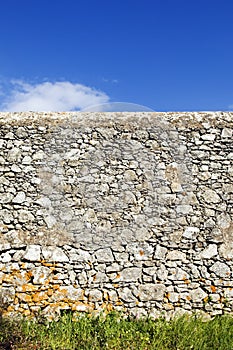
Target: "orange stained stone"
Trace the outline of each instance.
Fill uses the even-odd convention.
[[[27,303],[33,302],[32,301],[31,296],[29,294],[23,293],[17,293],[17,297],[21,300]]]
[[[23,315],[25,316],[29,316],[31,312],[29,311],[31,310],[24,310]]]
[[[7,307],[7,312],[15,311],[14,310],[14,306],[11,305]]]
[[[54,284],[52,288],[55,290],[59,290],[60,289],[60,285],[58,284]]]
[[[52,296],[54,292],[52,288],[49,288],[47,291],[48,296]]]
[[[26,292],[35,291],[39,288],[38,287],[32,284],[24,284],[21,286],[22,292]]]
[[[36,292],[38,293],[34,293],[32,296],[32,300],[35,302],[39,302],[42,301],[49,298],[48,297],[48,296],[46,292]]]
[[[103,294],[104,299],[108,301],[109,300],[109,296],[107,292],[105,290],[104,292],[104,296]]]
[[[213,293],[217,292],[216,291],[216,287],[213,285],[211,285],[210,288]]]
[[[190,280],[189,280],[185,278],[183,278],[184,283],[186,284],[190,284]]]
[[[3,282],[12,283],[14,280],[14,276],[12,275],[7,275],[3,276],[2,280]]]

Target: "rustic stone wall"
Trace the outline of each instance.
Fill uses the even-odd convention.
[[[233,146],[232,141],[233,113],[207,112],[195,113],[0,113],[0,279],[1,287],[0,296],[3,315],[14,316],[20,314],[28,316],[40,314],[53,317],[64,309],[89,312],[93,310],[125,310],[133,315],[150,315],[155,317],[164,313],[168,317],[179,312],[203,312],[212,315],[233,311],[232,259],[233,255]]]

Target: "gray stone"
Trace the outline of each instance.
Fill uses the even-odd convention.
[[[139,299],[142,301],[162,301],[164,297],[165,291],[165,286],[162,284],[143,284],[145,285],[140,285],[138,289],[139,291]]]
[[[224,229],[228,229],[231,225],[232,222],[231,217],[229,214],[225,213],[221,213],[221,214],[217,216],[217,223],[219,228]]]
[[[167,254],[166,259],[169,260],[174,260],[172,261],[180,260],[184,262],[185,260],[186,262],[186,254],[180,251],[176,250],[170,250]]]
[[[25,192],[21,191],[17,193],[17,194],[12,200],[13,203],[19,204],[24,202],[26,198],[26,196]]]
[[[46,158],[46,153],[45,155],[44,151],[40,150],[40,151],[34,153],[32,157],[33,160],[44,160],[42,159]]]
[[[123,288],[118,290],[118,292],[119,298],[126,302],[132,302],[136,301],[136,297],[132,294],[132,292],[129,287],[125,287]]]
[[[25,259],[31,261],[39,261],[41,257],[40,255],[41,253],[41,247],[38,245],[28,245],[26,249],[26,251],[23,257]]]
[[[42,252],[43,256],[47,261],[62,262],[68,262],[69,260],[68,256],[65,254],[61,248],[52,246],[46,246],[42,247]]]
[[[15,288],[12,286],[5,287],[1,286],[0,291],[0,306],[4,308],[8,307],[10,305],[14,302],[15,296]]]
[[[200,288],[198,288],[194,290],[190,291],[190,295],[193,302],[198,303],[199,303],[203,302],[206,297],[208,297],[208,294],[207,293],[203,291],[203,289],[199,287]]]
[[[220,262],[218,262],[214,263],[210,268],[210,272],[211,270],[216,276],[221,277],[230,277],[231,273],[231,271],[229,267],[229,266],[224,263]]]
[[[43,266],[39,266],[32,270],[33,278],[33,284],[44,284],[48,278],[51,273],[51,270],[47,267]]]
[[[159,267],[156,273],[158,279],[162,281],[168,280],[167,279],[168,275],[168,271],[166,267],[163,265],[161,265],[160,268]]]
[[[0,252],[1,252],[5,251],[10,250],[11,246],[11,244],[9,243],[2,243],[4,244],[0,244]]]
[[[163,247],[158,244],[157,243],[154,255],[155,260],[156,259],[161,260],[165,258],[167,252],[167,248]]]
[[[114,261],[114,258],[112,252],[110,248],[104,248],[97,250],[95,253],[96,257],[99,262],[110,262]]]
[[[51,206],[51,200],[47,197],[44,196],[40,197],[40,198],[36,200],[36,203],[43,207],[48,208],[52,207]]]
[[[10,162],[14,162],[19,161],[21,156],[21,152],[19,148],[12,148],[8,153],[7,160]]]
[[[202,251],[200,255],[202,259],[210,259],[218,254],[217,245],[215,244],[210,244],[209,246]]]
[[[137,281],[141,276],[141,269],[136,267],[131,267],[123,269],[120,273],[119,281],[130,282]]]
[[[53,215],[47,214],[44,215],[44,220],[48,228],[49,229],[50,229],[56,225],[57,224],[57,220],[56,219]]]
[[[190,205],[184,205],[180,204],[176,206],[176,211],[179,215],[180,213],[185,215],[190,213],[191,211],[192,213],[192,206]]]
[[[202,196],[205,202],[207,203],[211,203],[215,204],[220,202],[221,200],[220,196],[216,193],[217,192],[211,189],[206,189],[202,194]]]
[[[29,210],[25,210],[23,209],[19,211],[18,221],[21,223],[26,223],[30,222],[34,220],[34,216],[32,214]]]
[[[89,301],[91,302],[95,302],[102,301],[103,296],[101,291],[99,290],[91,290],[89,293]]]
[[[4,204],[9,203],[12,201],[13,197],[14,197],[12,193],[7,192],[5,193],[1,193],[0,196],[0,203]]]
[[[20,173],[22,170],[18,165],[14,164],[11,166],[11,171],[15,173]]]
[[[3,209],[1,210],[0,211],[0,218],[4,223],[8,224],[12,222],[13,220],[13,218],[12,211],[11,211],[7,209]]]
[[[190,239],[196,239],[197,235],[198,235],[200,230],[199,229],[198,227],[193,227],[189,226],[191,227],[187,227],[183,233],[183,235],[181,235],[185,238]]]
[[[222,258],[229,260],[233,259],[233,243],[231,242],[226,242],[228,243],[223,243],[219,248],[219,253],[220,257],[224,257]]]
[[[1,261],[4,263],[10,262],[11,260],[11,254],[10,256],[9,252],[5,252],[7,253],[3,253],[1,256]]]
[[[229,128],[223,128],[222,130],[221,137],[224,138],[232,138],[233,130]]]
[[[22,164],[25,165],[30,165],[32,161],[32,158],[29,156],[25,156],[22,160]]]
[[[181,268],[176,268],[175,271],[173,280],[184,281],[188,280],[190,279],[190,275],[185,271]]]

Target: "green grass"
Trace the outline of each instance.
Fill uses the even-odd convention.
[[[197,317],[182,317],[167,321],[161,318],[156,320],[146,319],[131,319],[115,313],[110,313],[106,317],[100,316],[96,317],[87,315],[81,315],[76,321],[72,321],[72,315],[68,314],[61,317],[58,321],[48,322],[17,321],[1,320],[0,325],[0,349],[35,350],[69,350],[82,349],[88,350],[123,349],[148,350],[152,349],[161,350],[228,350],[233,350],[233,317],[229,316],[219,316],[209,321],[205,322],[201,319]]]

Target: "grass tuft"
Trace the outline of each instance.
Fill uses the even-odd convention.
[[[194,350],[228,350],[233,349],[233,317],[229,316],[219,316],[204,322],[201,318],[197,317],[184,316],[168,321],[162,318],[154,320],[150,319],[136,319],[127,317],[122,314],[111,312],[107,316],[101,315],[95,317],[81,314],[74,320],[73,315],[68,313],[63,315],[58,321],[47,322],[31,321],[26,320],[14,321],[5,319],[1,319],[0,324],[0,350],[77,350],[105,350],[109,349],[116,350],[120,349],[151,350],[185,350],[189,349]]]

